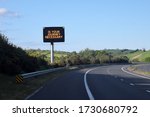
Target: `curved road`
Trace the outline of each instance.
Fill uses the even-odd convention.
[[[109,65],[107,66],[101,66],[93,68],[88,68],[80,70],[72,71],[62,76],[48,82],[42,87],[27,98],[27,99],[34,100],[87,100],[89,99],[94,100],[92,99],[99,100],[149,100],[150,98],[150,79],[148,78],[143,78],[143,77],[132,74],[131,74],[124,69],[129,65]]]

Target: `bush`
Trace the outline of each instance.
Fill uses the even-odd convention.
[[[129,63],[129,58],[125,56],[121,56],[119,57],[114,57],[111,59],[112,63]]]
[[[9,57],[8,60],[6,56],[4,61],[3,59],[0,64],[0,72],[2,72],[2,73],[11,75],[20,73],[21,71],[21,67],[18,65],[14,63],[10,60],[9,61]]]
[[[58,65],[62,67],[65,66],[66,66],[66,58],[62,56],[61,58],[60,56],[60,59],[58,63]]]
[[[32,57],[27,54],[22,48],[17,47],[14,45],[8,42],[8,38],[5,36],[1,34],[0,35],[0,72],[3,73],[13,75],[18,74],[24,72],[32,72],[37,70],[41,67],[39,66],[45,65],[46,67],[47,63],[47,62],[40,58]]]

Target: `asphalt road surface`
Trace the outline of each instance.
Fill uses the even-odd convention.
[[[90,68],[86,68],[86,69],[72,71],[62,76],[48,82],[42,87],[27,98],[25,99],[34,100],[90,100],[88,99],[95,100],[150,100],[150,78],[141,76],[135,75],[129,72],[124,69],[129,65],[110,65],[106,66],[102,66]]]

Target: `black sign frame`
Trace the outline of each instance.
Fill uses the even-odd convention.
[[[43,41],[46,42],[64,42],[65,40],[65,32],[64,27],[44,27],[43,30]],[[55,34],[50,34],[53,32]]]

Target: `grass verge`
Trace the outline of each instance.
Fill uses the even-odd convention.
[[[3,100],[20,100],[24,99],[29,95],[40,87],[48,81],[48,80],[56,78],[70,71],[71,70],[60,70],[62,71],[58,71],[44,75],[35,77],[28,79],[24,80],[24,83],[20,84],[16,84],[15,80],[15,76],[9,76],[1,74],[0,75],[0,99]]]
[[[150,72],[147,72],[139,69],[135,66],[131,66],[126,69],[134,73],[146,76],[149,76],[150,78]]]
[[[29,95],[31,94],[36,90],[42,86],[49,80],[51,80],[63,75],[64,74],[69,72],[69,71],[82,69],[90,67],[99,66],[99,64],[95,65],[87,65],[73,66],[68,68],[68,69],[56,71],[48,74],[42,75],[27,79],[24,80],[24,83],[20,84],[16,84],[15,77],[16,76],[9,76],[1,74],[0,75],[0,99],[3,100],[20,100],[24,99]]]

